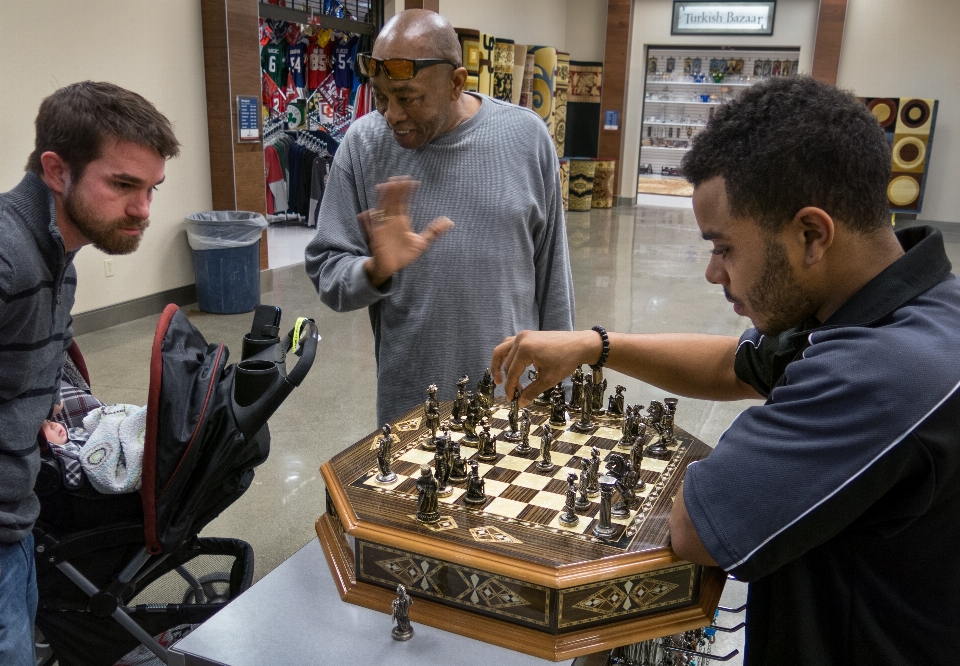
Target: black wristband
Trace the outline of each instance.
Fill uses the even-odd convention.
[[[600,336],[602,341],[602,351],[598,361],[596,364],[591,364],[590,367],[594,372],[599,371],[605,364],[608,358],[610,346],[609,339],[606,330],[601,326],[597,325],[592,327],[592,330],[597,332]]]

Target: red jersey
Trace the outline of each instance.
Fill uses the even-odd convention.
[[[310,90],[318,88],[326,77],[330,70],[332,50],[332,45],[328,42],[326,46],[320,46],[316,41],[312,40],[307,50],[308,69],[307,76],[307,86]]]

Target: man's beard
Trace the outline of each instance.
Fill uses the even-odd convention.
[[[759,278],[745,298],[745,303],[754,315],[754,324],[761,333],[767,335],[776,335],[800,324],[816,312],[816,307],[807,293],[805,293],[794,274],[785,250],[781,244],[774,240],[767,240],[765,246],[765,260],[763,270]]]
[[[149,226],[149,220],[126,217],[110,220],[104,220],[98,217],[91,207],[79,194],[76,187],[70,187],[64,197],[64,207],[68,217],[86,239],[90,240],[96,248],[110,255],[123,255],[132,253],[138,248],[143,235],[130,236],[122,233],[119,229],[139,227],[141,232]]]

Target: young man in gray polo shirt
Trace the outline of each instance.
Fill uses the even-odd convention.
[[[0,195],[0,439],[0,664],[7,666],[34,666],[33,624],[37,605],[32,529],[41,507],[32,489],[40,466],[38,432],[59,401],[60,375],[65,351],[72,344],[71,315],[77,281],[72,261],[79,248],[90,243],[109,254],[125,254],[135,251],[147,226],[153,191],[163,181],[165,161],[178,154],[179,146],[169,121],[141,96],[114,85],[87,81],[63,87],[42,102],[36,122],[36,142],[22,181],[12,190]]]

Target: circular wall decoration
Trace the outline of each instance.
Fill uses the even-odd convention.
[[[874,99],[868,105],[868,107],[883,128],[887,128],[895,121],[897,114],[896,102],[891,99]]]
[[[931,112],[929,106],[924,100],[918,99],[912,99],[905,103],[900,110],[900,122],[907,127],[911,129],[916,129],[922,127],[929,120]]]
[[[898,170],[911,170],[923,164],[925,158],[926,146],[921,140],[913,136],[909,136],[899,139],[893,149],[893,162]]]
[[[920,190],[920,186],[916,179],[910,176],[898,176],[890,181],[887,190],[888,197],[891,203],[897,206],[904,207],[914,202],[918,197]]]

